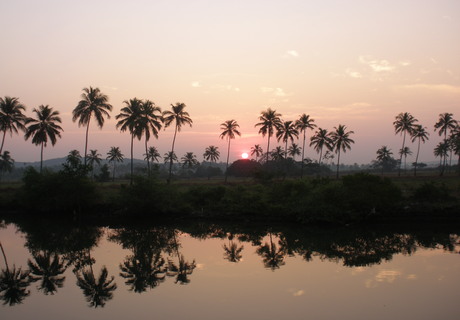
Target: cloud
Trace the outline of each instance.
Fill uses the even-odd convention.
[[[285,58],[295,58],[299,57],[299,53],[295,50],[290,50],[286,51],[282,57]]]
[[[389,61],[384,59],[382,60],[375,59],[371,56],[359,56],[359,60],[361,63],[366,65],[370,67],[373,71],[377,73],[388,72],[392,72],[395,70],[395,66],[391,65]]]
[[[413,63],[412,62],[408,60],[402,60],[404,61],[400,61],[399,64],[404,67],[409,66]]]
[[[448,93],[452,93],[459,94],[460,92],[460,86],[456,86],[447,84],[433,84],[419,83],[421,84],[416,84],[404,85],[398,86],[398,88],[412,90],[421,90],[438,91]]]
[[[192,87],[197,88],[201,87],[202,86],[200,82],[198,81],[192,81],[191,84]]]
[[[267,94],[265,93],[270,93],[277,97],[285,97],[291,95],[291,94],[286,93],[282,88],[278,88],[262,87],[261,90],[262,93]]]
[[[352,78],[361,78],[363,77],[361,73],[357,71],[351,70],[353,69],[347,68],[349,69],[345,69],[347,70],[345,71],[348,76]]]
[[[393,283],[397,278],[401,276],[401,272],[393,270],[382,270],[376,275],[375,280],[378,282],[382,282]]]
[[[299,290],[293,293],[294,298],[295,297],[301,296],[305,294],[305,291],[303,290]]]

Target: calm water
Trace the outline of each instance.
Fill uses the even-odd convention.
[[[206,224],[189,224],[181,227],[103,228],[32,222],[21,225],[2,223],[0,227],[0,238],[6,260],[1,253],[2,285],[0,315],[1,319],[150,319],[444,319],[460,319],[458,292],[460,284],[460,238],[455,229],[430,231],[425,229],[414,231],[299,228],[273,228],[237,227]]]

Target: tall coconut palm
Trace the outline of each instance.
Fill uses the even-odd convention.
[[[159,152],[158,151],[156,147],[152,146],[150,147],[149,147],[146,154],[144,154],[146,160],[150,161],[154,162],[152,161],[158,162],[161,157]]]
[[[412,133],[418,120],[413,117],[410,113],[406,112],[405,113],[401,113],[396,116],[393,125],[395,129],[395,134],[402,134],[403,136],[403,141],[402,145],[401,150],[404,149],[405,145],[406,133],[410,135],[412,135]],[[402,158],[403,154],[400,154],[399,167],[398,172],[398,176],[400,176],[401,170]]]
[[[229,242],[228,247],[225,243],[223,246],[224,252],[224,258],[230,262],[234,262],[235,263],[239,262],[242,258],[242,254],[241,253],[244,248],[244,246],[243,245],[239,246],[234,242],[230,239]]]
[[[14,166],[14,159],[10,156],[10,152],[8,151],[4,151],[3,154],[0,154],[0,181],[4,172],[11,172]]]
[[[114,277],[108,278],[108,273],[107,268],[103,266],[97,279],[94,274],[92,268],[88,270],[79,271],[75,272],[77,279],[77,285],[82,289],[87,301],[91,307],[95,307],[96,308],[100,306],[103,307],[107,301],[113,298],[113,291],[116,290],[117,286],[114,282]]]
[[[130,185],[133,181],[133,146],[134,138],[136,137],[140,140],[143,132],[139,123],[141,120],[143,111],[142,108],[143,103],[140,99],[134,98],[133,99],[127,100],[123,102],[126,106],[121,109],[121,113],[116,116],[116,119],[119,120],[116,125],[116,128],[119,128],[123,132],[127,130],[131,133],[131,170]]]
[[[274,148],[270,154],[273,160],[278,161],[280,161],[284,159],[286,155],[286,154],[282,147],[281,146],[277,146],[275,149]]]
[[[101,154],[98,153],[97,150],[90,150],[90,152],[87,156],[88,165],[90,166],[92,170],[92,175],[94,179],[94,165],[96,164],[99,166],[101,162],[102,159],[100,158]]]
[[[258,247],[256,251],[258,255],[262,256],[264,265],[266,268],[270,268],[273,271],[279,268],[285,264],[284,259],[286,252],[281,248],[278,249],[272,238],[272,234],[270,231],[269,235],[270,243],[266,243]]]
[[[86,167],[86,157],[87,153],[88,137],[90,122],[93,115],[95,117],[98,127],[102,129],[105,120],[104,117],[110,118],[109,112],[112,111],[112,106],[108,102],[108,96],[102,93],[99,88],[94,88],[90,86],[89,88],[82,88],[83,92],[81,95],[81,99],[77,105],[74,109],[72,113],[73,115],[72,119],[74,122],[78,120],[78,126],[86,126],[85,146],[84,155],[84,164]]]
[[[163,120],[162,117],[161,108],[155,105],[155,103],[149,100],[145,100],[141,105],[142,113],[141,119],[139,120],[139,124],[140,128],[145,136],[145,151],[148,155],[148,142],[152,134],[158,140],[158,134],[161,129]],[[150,176],[150,158],[148,157],[146,158],[147,162],[148,173]]]
[[[354,140],[350,138],[350,135],[354,133],[353,131],[346,131],[347,129],[348,128],[344,125],[340,125],[340,123],[338,127],[334,127],[335,131],[331,132],[331,137],[333,149],[338,154],[337,165],[337,170],[336,177],[338,180],[339,174],[340,159],[341,151],[346,152],[347,149],[351,149],[351,144],[354,143]]]
[[[418,159],[420,150],[420,146],[421,142],[425,143],[428,139],[429,133],[427,132],[427,128],[422,126],[422,125],[417,124],[419,125],[415,125],[414,129],[413,129],[411,137],[411,141],[413,142],[418,139],[418,144],[416,158],[414,165],[414,176],[416,176],[417,167],[418,163]]]
[[[447,142],[441,142],[435,147],[434,152],[435,157],[440,157],[440,175],[442,176],[444,173],[444,169],[445,167],[443,163],[443,159],[444,159],[448,156],[449,146]]]
[[[51,294],[52,296],[57,290],[57,288],[62,288],[65,278],[62,274],[67,270],[66,262],[63,258],[58,256],[56,253],[52,254],[48,252],[37,252],[33,254],[35,262],[29,259],[28,264],[30,271],[30,278],[32,282],[42,280],[38,288],[40,290],[42,290],[45,295]]]
[[[236,135],[241,136],[241,134],[238,129],[239,127],[238,123],[234,120],[232,119],[233,120],[228,120],[221,124],[221,125],[220,129],[223,130],[219,137],[222,139],[227,138],[228,142],[227,159],[226,163],[225,182],[227,182],[228,174],[228,168],[230,149],[230,144],[231,140],[236,138]]]
[[[292,157],[295,161],[295,156],[300,155],[301,155],[301,149],[297,144],[293,143],[288,149],[288,155]],[[303,161],[302,162],[303,164]]]
[[[121,152],[120,148],[118,147],[111,147],[111,148],[107,154],[107,158],[106,159],[110,162],[108,163],[113,163],[113,176],[112,180],[114,181],[115,177],[115,172],[116,162],[123,162],[124,156]]]
[[[276,136],[278,141],[282,140],[285,144],[285,149],[284,147],[285,154],[287,157],[288,147],[287,149],[288,143],[290,139],[292,144],[294,140],[294,138],[298,138],[299,133],[293,121],[281,121],[277,128]]]
[[[182,166],[184,167],[191,168],[199,164],[198,160],[196,159],[196,155],[193,154],[193,152],[186,152],[186,154],[181,158]]]
[[[174,152],[168,151],[170,152],[165,153],[163,157],[164,161],[164,163],[177,162],[178,162],[178,158],[176,154]]]
[[[400,152],[398,153],[404,157],[404,171],[406,171],[406,160],[408,155],[412,155],[412,152],[409,147],[405,146],[407,147],[405,147],[399,151]]]
[[[23,113],[26,108],[24,105],[19,102],[18,98],[13,97],[5,96],[5,98],[0,98],[0,132],[4,132],[3,133],[2,141],[0,147],[0,154],[2,153],[4,145],[6,134],[9,131],[12,136],[13,133],[18,133],[18,129],[24,131],[26,130],[25,123],[27,117]]]
[[[325,146],[327,150],[331,150],[332,152],[332,141],[330,135],[330,134],[327,130],[327,129],[318,128],[318,129],[315,133],[310,139],[310,146],[314,146],[314,148],[319,154],[319,158],[318,162],[321,166],[321,162],[323,149]]]
[[[220,157],[220,152],[218,151],[218,147],[212,145],[208,147],[207,147],[204,152],[203,157],[206,161],[216,162]]]
[[[57,137],[61,138],[61,132],[63,129],[57,124],[63,122],[59,116],[59,112],[54,110],[47,105],[40,105],[37,109],[33,109],[33,111],[36,115],[36,119],[29,118],[24,122],[27,126],[25,136],[26,141],[32,136],[32,143],[41,146],[40,161],[40,173],[42,172],[43,162],[43,150],[47,145],[49,139],[54,147],[57,141]]]
[[[162,282],[165,280],[166,272],[165,260],[161,256],[159,252],[154,253],[156,254],[150,255],[145,254],[141,255],[133,255],[126,259],[120,266],[120,276],[126,279],[125,284],[129,286],[129,290],[139,293],[145,292],[147,288],[155,288]]]
[[[447,136],[448,132],[452,132],[456,127],[458,123],[456,122],[458,121],[454,120],[453,115],[452,113],[441,113],[443,114],[439,114],[439,118],[438,122],[436,122],[434,126],[435,130],[439,130],[439,135],[440,137],[443,133],[444,135],[444,140],[447,140]]]
[[[295,122],[296,127],[302,134],[303,132],[303,138],[302,157],[301,178],[303,178],[304,165],[304,161],[303,160],[305,156],[304,153],[305,150],[306,132],[308,129],[312,130],[316,127],[318,127],[314,123],[314,119],[310,118],[310,116],[305,114],[302,114],[299,119]]]
[[[259,117],[260,122],[255,125],[255,127],[260,127],[259,132],[263,137],[268,136],[267,140],[266,159],[269,162],[270,144],[270,139],[281,122],[281,114],[276,112],[277,111],[270,108],[269,107],[266,111],[262,111]]]
[[[184,111],[186,105],[183,103],[177,103],[174,105],[171,104],[171,111],[167,110],[163,112],[163,119],[165,128],[169,127],[173,122],[175,125],[175,130],[173,139],[172,143],[171,154],[173,156],[174,152],[175,143],[177,132],[180,132],[183,125],[187,124],[191,127],[193,122],[188,112]],[[171,180],[172,169],[173,161],[173,157],[170,157],[169,172],[167,183],[169,184]]]
[[[255,161],[257,161],[258,157],[260,157],[263,153],[263,149],[259,146],[261,145],[257,144],[252,147],[251,146],[251,150],[250,152],[251,156],[255,155],[256,157]]]
[[[385,165],[391,161],[393,153],[392,152],[387,146],[382,146],[381,148],[377,150],[377,156],[376,158],[377,160],[380,164],[382,168],[382,175],[385,168]]]

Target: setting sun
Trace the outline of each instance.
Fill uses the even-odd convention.
[[[241,156],[242,158],[243,159],[248,159],[249,156],[248,153],[244,152],[244,154],[243,152]]]

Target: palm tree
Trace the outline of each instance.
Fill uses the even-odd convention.
[[[442,176],[444,172],[444,170],[443,159],[444,159],[448,156],[449,146],[447,142],[441,142],[435,147],[434,152],[435,157],[440,157],[440,168],[441,170],[440,175]]]
[[[416,172],[417,168],[419,154],[420,148],[420,144],[421,142],[425,143],[428,139],[429,133],[427,132],[427,128],[419,124],[414,127],[411,137],[411,141],[413,142],[418,139],[418,144],[416,158],[414,165],[414,176],[416,176]]]
[[[165,261],[157,251],[153,256],[144,254],[145,255],[132,255],[119,266],[121,271],[120,276],[128,280],[126,280],[125,284],[130,286],[130,290],[139,293],[145,292],[148,287],[151,288],[157,287],[160,283],[164,281],[166,272]]]
[[[78,104],[74,109],[72,113],[73,115],[72,119],[74,122],[78,120],[78,126],[86,126],[85,150],[84,151],[85,158],[84,159],[84,164],[86,167],[86,160],[88,140],[88,135],[91,118],[94,114],[98,127],[102,129],[105,120],[104,117],[110,118],[109,112],[112,111],[112,105],[108,104],[108,96],[102,94],[99,88],[92,88],[91,86],[88,88],[82,88],[83,92],[81,95],[81,99]]]
[[[227,182],[228,172],[228,168],[230,149],[230,143],[232,139],[235,139],[236,135],[241,136],[241,134],[238,129],[239,127],[238,123],[235,120],[231,119],[233,120],[228,120],[221,124],[221,128],[219,129],[223,130],[219,137],[222,139],[227,138],[228,142],[228,148],[226,166],[225,178],[225,182]]]
[[[123,162],[124,155],[122,154],[120,149],[118,148],[120,147],[111,147],[111,148],[107,154],[107,158],[106,158],[109,162],[110,164],[112,161],[113,165],[113,182],[115,177],[115,172],[116,162]]]
[[[256,157],[255,161],[257,161],[258,157],[262,155],[263,153],[263,149],[259,146],[261,145],[257,144],[252,147],[251,148],[251,153],[250,151],[251,156],[256,155]]]
[[[399,151],[399,154],[403,156],[404,156],[404,171],[406,171],[406,163],[407,155],[412,155],[412,152],[409,147],[405,146],[407,147],[405,147]]]
[[[41,145],[40,168],[40,173],[42,172],[43,160],[43,150],[46,146],[49,139],[54,147],[57,141],[57,137],[62,138],[60,133],[64,130],[57,124],[62,122],[58,111],[53,111],[53,109],[48,106],[40,105],[37,109],[33,109],[33,111],[36,115],[38,119],[28,118],[24,123],[29,126],[26,129],[25,138],[27,141],[32,135],[32,143],[36,145]]]
[[[121,109],[121,113],[116,116],[116,119],[119,120],[116,125],[116,128],[119,128],[123,132],[127,130],[131,133],[131,172],[130,185],[133,181],[133,145],[134,137],[137,137],[140,141],[142,134],[143,130],[139,122],[141,121],[143,110],[142,106],[143,104],[141,100],[136,98],[132,98],[134,99],[126,100],[123,103],[127,105]]]
[[[295,124],[297,129],[302,133],[303,133],[303,140],[302,155],[302,159],[301,178],[303,178],[304,163],[303,159],[304,159],[305,144],[306,138],[306,132],[308,129],[312,130],[316,127],[318,126],[312,122],[316,121],[313,119],[309,117],[311,116],[304,114],[302,114]]]
[[[193,152],[186,152],[186,153],[181,159],[183,166],[184,167],[192,168],[194,166],[198,165],[199,163],[196,158],[196,155],[193,154]]]
[[[175,154],[174,153],[174,149],[176,137],[178,131],[180,132],[183,125],[187,124],[191,127],[193,122],[188,112],[184,111],[186,105],[183,103],[176,103],[176,105],[171,105],[171,111],[167,110],[163,112],[163,119],[165,126],[165,128],[169,127],[173,123],[175,123],[175,131],[172,143],[171,155]],[[171,180],[172,167],[173,161],[173,157],[170,157],[169,174],[167,181],[168,185]]]
[[[261,256],[262,256],[264,265],[266,268],[270,268],[273,271],[277,269],[281,266],[285,264],[284,259],[285,253],[282,249],[283,248],[277,249],[275,242],[274,244],[272,238],[272,234],[270,231],[269,235],[270,243],[266,243],[258,248],[256,252]]]
[[[88,161],[88,165],[91,166],[92,170],[92,175],[94,179],[94,163],[98,164],[99,166],[102,159],[100,158],[101,154],[97,153],[97,150],[90,150],[90,152],[87,156]]]
[[[25,298],[30,295],[30,291],[26,289],[30,285],[29,275],[29,271],[22,271],[21,268],[16,269],[14,265],[12,269],[10,270],[4,249],[0,241],[0,248],[2,252],[5,264],[5,269],[1,269],[0,274],[0,300],[3,300],[5,306],[7,304],[11,306],[22,303]]]
[[[144,154],[146,160],[149,161],[153,161],[158,162],[161,156],[156,148],[157,147],[152,146],[150,147],[149,147],[146,154]]]
[[[77,271],[75,272],[77,279],[77,285],[82,289],[87,301],[89,304],[89,306],[97,308],[99,306],[104,307],[105,303],[109,300],[113,298],[113,292],[117,287],[116,283],[114,283],[114,277],[108,278],[108,273],[107,269],[104,265],[100,273],[98,278],[96,279],[93,272],[92,266],[90,270],[85,270],[81,272]]]
[[[178,162],[178,158],[176,154],[174,152],[168,151],[170,152],[165,153],[163,157],[164,159],[164,163]]]
[[[310,139],[310,146],[314,146],[314,148],[319,154],[319,162],[318,160],[319,165],[321,165],[322,153],[324,146],[327,149],[332,151],[332,141],[330,135],[330,133],[328,133],[327,129],[318,128],[318,129],[315,133]]]
[[[267,143],[267,153],[266,151],[267,157],[267,161],[269,161],[270,143],[270,139],[273,135],[275,130],[279,125],[281,121],[280,119],[281,115],[274,110],[269,107],[266,111],[262,111],[259,117],[260,122],[255,125],[255,127],[260,127],[259,132],[263,137],[268,136]]]
[[[145,135],[145,151],[148,155],[148,141],[150,138],[151,134],[158,139],[158,134],[161,129],[163,118],[162,120],[161,108],[157,106],[151,100],[147,100],[142,103],[141,107],[142,111],[142,115],[139,122],[140,130],[142,130]],[[146,156],[147,163],[148,173],[150,176],[150,158]]]
[[[291,156],[295,161],[295,156],[300,155],[301,153],[301,149],[297,144],[293,143],[288,149],[288,155]],[[303,161],[302,162],[303,164]]]
[[[18,129],[25,131],[25,126],[24,124],[27,118],[22,112],[26,110],[25,106],[20,103],[18,99],[13,97],[5,96],[5,98],[0,98],[0,132],[4,131],[3,132],[2,142],[0,148],[0,155],[3,150],[4,143],[6,134],[9,130],[11,136],[13,132],[18,133]]]
[[[277,146],[276,148],[272,150],[271,154],[270,154],[273,160],[278,161],[282,160],[284,159],[286,154],[282,147],[281,146]]]
[[[66,271],[67,267],[64,259],[62,259],[55,253],[51,255],[48,251],[43,253],[34,253],[33,255],[35,263],[28,259],[28,264],[30,271],[30,278],[32,282],[42,280],[38,290],[43,290],[45,295],[52,294],[57,291],[57,288],[62,288],[65,278],[62,274]]]
[[[418,120],[413,117],[410,113],[406,112],[405,113],[401,113],[399,114],[395,117],[395,121],[393,123],[395,130],[395,134],[402,134],[403,136],[403,141],[402,145],[401,150],[405,148],[405,143],[406,133],[412,135],[412,133],[415,127]],[[402,158],[403,154],[400,154],[399,167],[398,172],[398,176],[400,176],[401,170]]]
[[[288,149],[287,151],[288,140],[292,140],[291,141],[292,144],[294,140],[294,138],[298,138],[299,133],[293,121],[281,121],[278,127],[277,128],[276,136],[278,141],[282,140],[285,144],[284,152],[285,150],[285,155],[287,155]]]
[[[218,147],[212,145],[206,148],[204,153],[203,156],[206,161],[216,162],[220,157],[220,152],[218,151]]]
[[[224,252],[224,258],[231,262],[235,262],[235,263],[239,262],[242,258],[242,254],[241,253],[244,248],[244,246],[239,246],[231,240],[229,240],[229,245],[224,244],[223,246]]]
[[[382,146],[381,148],[376,151],[377,155],[376,159],[379,161],[382,168],[382,175],[385,168],[385,165],[391,161],[393,153],[392,152],[387,146]]]
[[[0,154],[0,179],[4,172],[11,172],[14,166],[14,159],[11,158],[10,153],[9,151],[4,151],[3,154]]]
[[[456,127],[457,125],[457,121],[453,119],[453,114],[451,113],[441,113],[443,114],[439,114],[439,118],[438,122],[434,124],[435,132],[438,128],[439,130],[439,135],[440,137],[443,133],[444,135],[444,140],[447,140],[447,135],[448,131],[452,132]]]
[[[338,155],[337,165],[337,169],[336,178],[338,179],[339,175],[339,171],[340,159],[341,151],[346,152],[347,149],[351,149],[351,143],[355,143],[353,142],[355,141],[350,138],[350,135],[354,133],[353,131],[348,131],[347,133],[346,129],[347,129],[345,125],[340,125],[340,123],[338,127],[334,127],[335,131],[331,132],[331,136],[332,144],[333,148]]]

